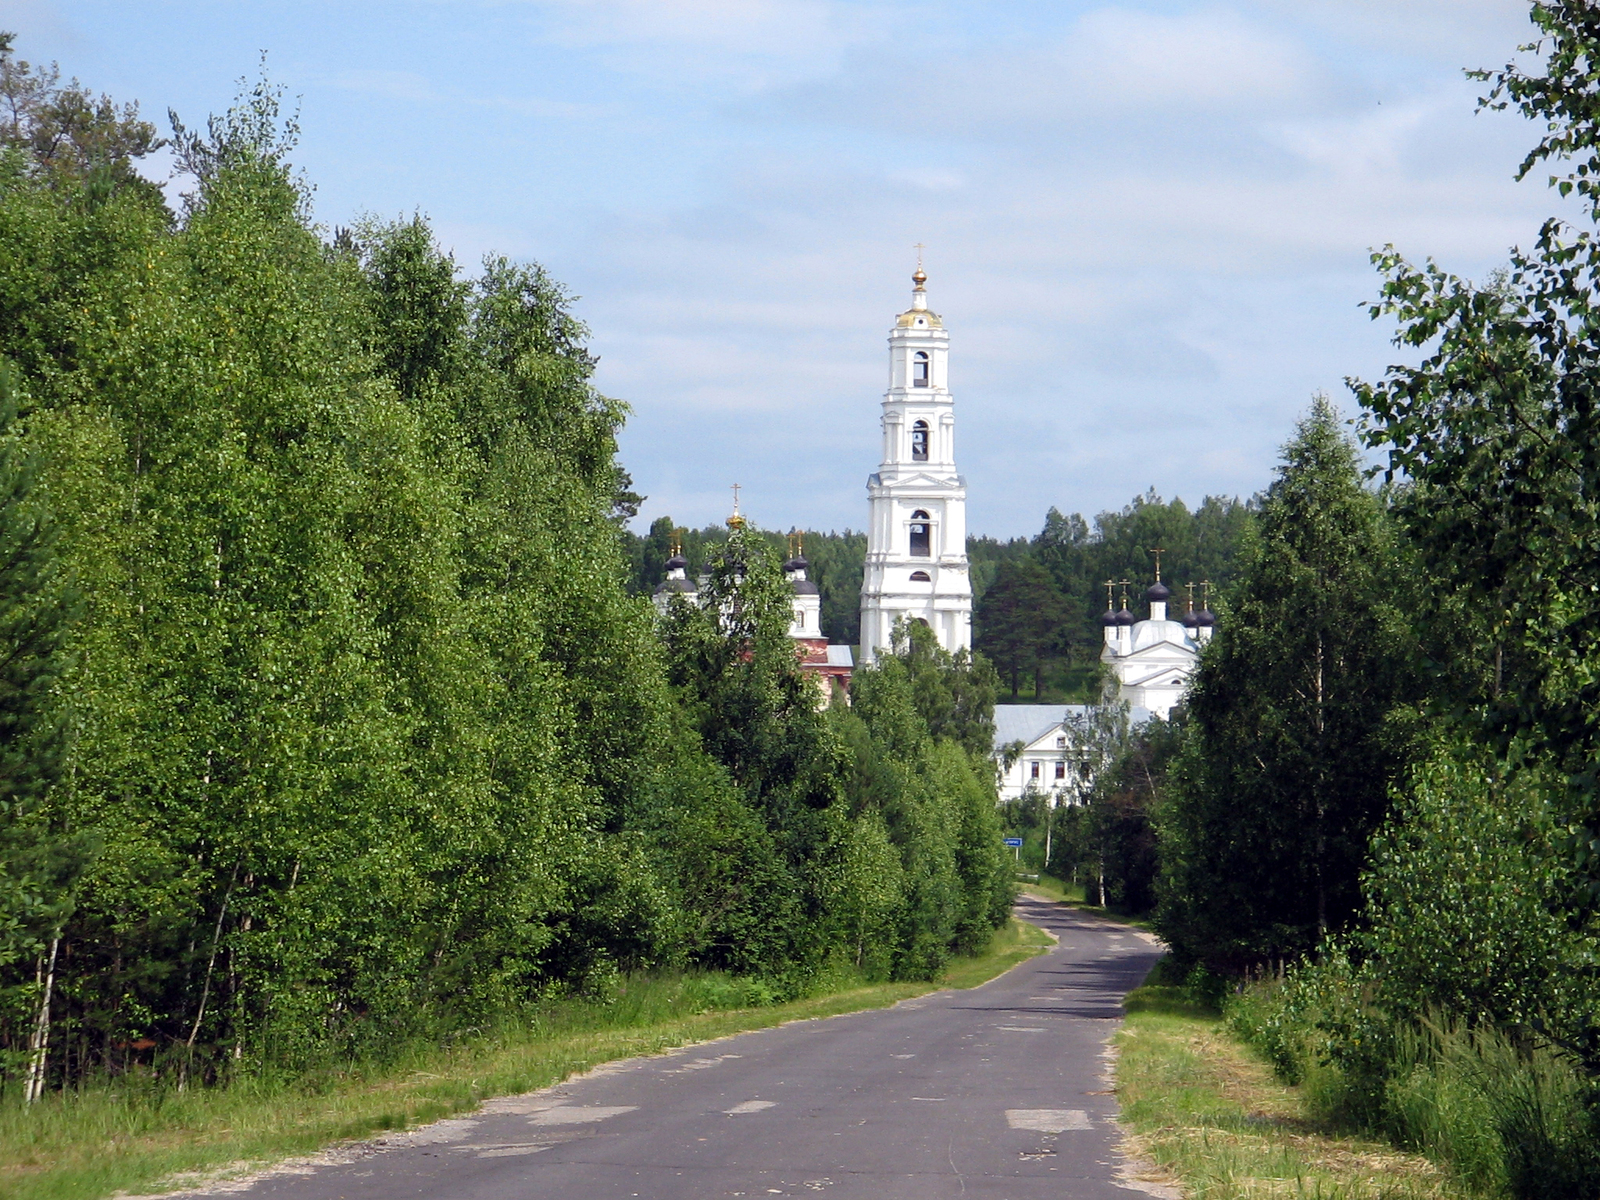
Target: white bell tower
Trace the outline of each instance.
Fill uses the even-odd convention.
[[[861,648],[864,661],[874,662],[877,651],[890,645],[893,626],[899,618],[922,621],[932,629],[940,646],[951,652],[971,648],[972,597],[966,553],[965,480],[956,472],[953,447],[954,417],[947,372],[948,335],[939,316],[928,309],[924,274],[919,260],[910,310],[900,314],[889,336],[890,378],[882,406],[883,451],[880,469],[868,479],[869,509],[868,542],[861,598]]]

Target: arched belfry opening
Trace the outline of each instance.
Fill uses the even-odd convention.
[[[931,519],[926,511],[920,509],[913,512],[910,527],[910,554],[915,557],[930,557],[931,529]]]
[[[919,419],[913,423],[911,434],[911,449],[913,461],[926,462],[929,458],[929,439],[930,433],[928,423]]]
[[[925,388],[930,386],[930,357],[927,352],[918,350],[914,353],[912,380],[913,386]]]

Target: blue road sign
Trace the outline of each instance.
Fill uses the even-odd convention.
[[[1003,839],[1004,844],[1009,847],[1019,847],[1023,845],[1023,839],[1015,837],[1008,837]]]

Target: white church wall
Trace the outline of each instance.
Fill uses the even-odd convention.
[[[965,487],[953,464],[954,404],[948,390],[948,334],[938,316],[927,308],[923,274],[918,270],[911,309],[899,315],[889,338],[890,361],[889,386],[882,403],[883,458],[877,473],[869,477],[868,544],[862,590],[862,659],[872,661],[875,650],[888,645],[898,619],[924,620],[943,647],[951,651],[971,647],[971,592],[965,553]],[[926,524],[926,553],[912,553],[912,527]],[[918,386],[917,356],[927,356],[926,386]],[[917,457],[919,422],[925,431],[925,457]],[[912,579],[918,571],[928,578]]]

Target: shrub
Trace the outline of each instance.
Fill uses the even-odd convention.
[[[1283,1080],[1300,1085],[1312,1115],[1331,1125],[1378,1134],[1444,1162],[1460,1180],[1478,1190],[1529,1200],[1580,1200],[1600,1190],[1600,1136],[1594,1084],[1567,1057],[1544,1043],[1433,1010],[1414,1018],[1393,1016],[1375,1003],[1371,967],[1355,965],[1344,952],[1331,947],[1320,961],[1293,968],[1282,977],[1259,980],[1228,999],[1224,1013],[1230,1029],[1265,1056]]]

